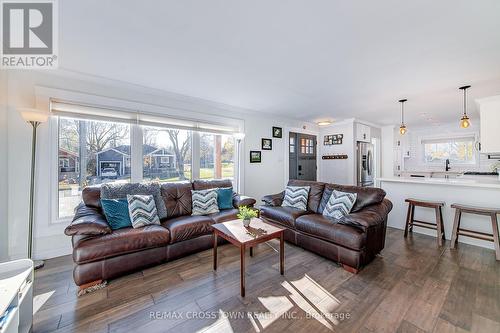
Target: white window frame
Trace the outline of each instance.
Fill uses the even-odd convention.
[[[152,114],[157,114],[157,118],[174,119],[182,119],[186,117],[197,119],[201,122],[218,123],[235,128],[235,131],[244,132],[244,119],[218,116],[200,111],[188,110],[180,108],[172,108],[151,104],[147,104],[133,101],[116,99],[100,96],[68,91],[64,90],[37,86],[35,87],[36,103],[39,108],[50,111],[50,99],[68,100],[83,104],[100,105],[110,108],[133,110],[140,110]],[[50,175],[49,224],[55,225],[68,224],[73,217],[59,217],[59,189],[58,178],[59,168],[53,166],[58,166],[59,116],[50,116],[48,124],[48,141],[50,145],[50,158],[49,165]],[[143,182],[142,142],[143,138],[142,126],[131,123],[130,128],[131,160],[131,182]],[[234,184],[240,183],[240,188],[235,190],[241,194],[244,190],[244,185],[243,181],[245,158],[244,152],[240,154],[240,161],[236,160],[238,150],[245,151],[243,139],[239,147],[235,141],[235,169]],[[200,164],[199,157],[200,139],[198,131],[193,131],[191,137],[192,165],[191,180],[199,178],[199,170]],[[89,116],[88,120],[107,120],[105,119],[93,119]],[[240,182],[235,181],[240,178]]]
[[[427,136],[419,137],[418,140],[419,145],[419,149],[421,156],[420,164],[428,166],[434,166],[441,165],[444,161],[428,162],[425,159],[425,145],[426,141],[439,140],[455,140],[467,138],[472,138],[473,140],[474,162],[457,162],[453,161],[452,164],[459,167],[467,167],[478,166],[480,161],[480,152],[476,148],[476,144],[478,141],[478,135],[475,133],[465,133],[462,135],[449,135]]]

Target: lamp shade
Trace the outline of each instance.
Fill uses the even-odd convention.
[[[233,137],[237,140],[241,140],[244,139],[245,135],[245,133],[239,132],[235,133],[233,133]]]
[[[41,111],[37,109],[27,108],[19,108],[18,110],[25,121],[30,122],[38,122],[43,123],[47,121],[49,115],[47,112]]]

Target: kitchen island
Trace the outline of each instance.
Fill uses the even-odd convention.
[[[388,226],[404,230],[406,219],[407,209],[406,198],[411,198],[436,201],[443,201],[447,204],[443,208],[443,216],[446,239],[451,240],[454,214],[454,210],[449,206],[454,203],[464,204],[482,207],[500,207],[500,180],[491,177],[468,179],[456,178],[452,179],[440,178],[415,178],[393,177],[391,178],[380,178],[376,180],[376,184],[387,192],[387,198],[392,201],[394,206],[388,218]],[[491,223],[489,217],[483,216],[464,214],[461,223],[462,227],[483,232],[491,233]],[[415,211],[415,219],[435,222],[435,214],[433,210],[417,207]],[[460,236],[459,242],[495,249],[492,242]],[[436,237],[436,231],[415,227],[413,232],[426,234]]]

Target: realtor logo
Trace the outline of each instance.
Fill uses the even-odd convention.
[[[2,29],[1,34],[2,39],[1,60],[1,68],[22,69],[48,69],[57,67],[57,5],[56,0],[33,0],[29,1],[17,0],[0,0],[1,6]]]

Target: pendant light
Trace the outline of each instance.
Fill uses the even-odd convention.
[[[407,128],[404,122],[404,103],[408,100],[406,99],[402,99],[398,101],[401,103],[401,124],[399,130],[400,134],[403,135],[407,132]]]
[[[463,100],[464,104],[463,105],[463,114],[460,121],[460,127],[465,129],[469,127],[471,123],[469,117],[468,117],[466,112],[467,106],[467,99],[466,90],[472,86],[468,85],[467,86],[463,86],[458,89],[463,90]]]

